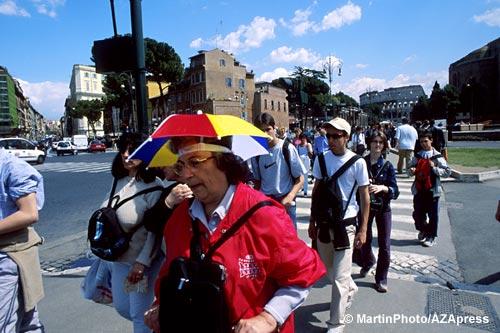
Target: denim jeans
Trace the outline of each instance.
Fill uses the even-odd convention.
[[[425,237],[437,237],[438,225],[439,197],[434,197],[432,191],[426,191],[424,192],[419,192],[414,196],[413,200],[414,210],[412,215],[414,219],[416,230],[423,232]]]
[[[364,243],[360,250],[360,257],[359,259],[361,266],[365,269],[371,268],[377,262],[375,279],[376,283],[387,283],[387,277],[390,264],[390,239],[392,224],[392,211],[387,211],[385,212],[380,212],[377,214],[370,212],[368,223],[366,243]],[[376,260],[372,250],[371,244],[373,238],[372,227],[374,218],[376,222],[378,244],[379,250],[378,255],[378,259]]]

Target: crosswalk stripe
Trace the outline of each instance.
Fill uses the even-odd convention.
[[[104,163],[92,162],[88,163],[74,162],[58,162],[54,163],[47,163],[43,165],[37,166],[37,170],[41,172],[63,172],[74,173],[87,172],[91,173],[106,172],[111,169],[111,165],[108,163]]]

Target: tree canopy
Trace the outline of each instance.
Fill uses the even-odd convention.
[[[96,130],[95,126],[98,121],[100,121],[104,107],[104,103],[99,99],[95,99],[91,100],[80,100],[73,104],[69,109],[69,113],[70,117],[75,118],[81,118],[86,117],[89,125],[92,129],[94,136],[96,136]]]

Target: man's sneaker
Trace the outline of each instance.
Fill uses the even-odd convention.
[[[373,270],[373,268],[371,267],[367,268],[361,268],[360,272],[360,276],[364,278],[365,277],[371,274]]]
[[[376,283],[376,288],[375,288],[378,292],[382,293],[386,293],[388,290],[387,284],[385,283]]]
[[[421,231],[420,230],[417,236],[418,241],[422,243],[423,242],[426,240],[425,234]]]
[[[434,246],[436,242],[434,237],[427,237],[423,243],[422,245],[425,247],[430,247]]]

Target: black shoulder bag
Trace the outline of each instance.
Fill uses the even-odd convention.
[[[128,249],[130,240],[135,232],[143,225],[143,221],[135,225],[133,229],[127,232],[121,226],[117,216],[116,211],[122,205],[136,197],[147,193],[156,191],[163,190],[163,186],[156,186],[140,191],[129,197],[119,202],[112,206],[112,202],[117,184],[117,180],[115,177],[107,206],[99,209],[92,214],[88,224],[88,239],[90,243],[90,248],[93,253],[100,258],[109,261],[115,261]]]
[[[212,256],[221,245],[235,234],[238,230],[255,211],[264,206],[269,206],[273,205],[272,201],[268,200],[257,203],[253,206],[234,223],[204,255],[201,249],[199,221],[192,220],[193,235],[190,245],[190,258],[178,257],[170,263],[168,275],[160,281],[160,333],[177,332],[196,333],[200,332],[215,333],[226,333],[232,331],[226,300],[224,293],[224,286],[226,279],[226,269],[223,265],[212,260]]]

